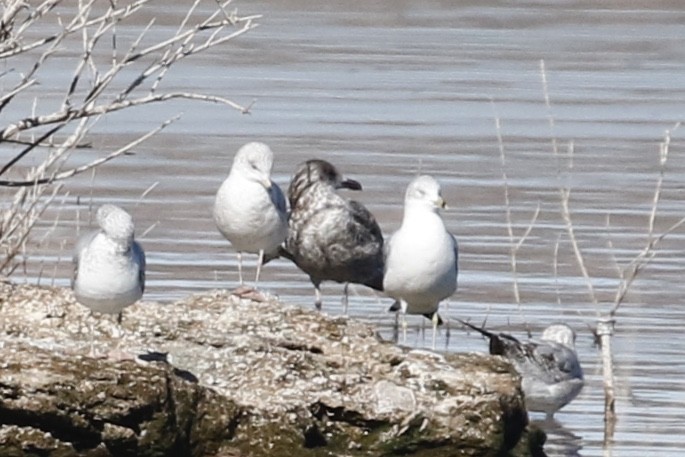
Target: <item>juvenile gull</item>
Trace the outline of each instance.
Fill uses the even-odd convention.
[[[259,254],[255,282],[255,288],[258,282],[262,264],[265,257],[275,256],[281,243],[285,240],[287,232],[287,214],[285,198],[279,186],[272,181],[270,176],[273,165],[273,153],[265,143],[251,142],[241,147],[234,158],[230,173],[217,192],[213,213],[214,219],[220,232],[232,245],[238,254],[239,283],[243,287],[242,264],[242,252]]]
[[[145,255],[143,249],[134,239],[134,226],[131,216],[121,208],[110,204],[100,206],[96,214],[96,221],[101,229],[82,236],[78,241],[73,256],[74,272],[71,284],[76,300],[93,311],[102,313],[117,314],[120,322],[122,310],[140,299],[143,295],[145,284]],[[95,352],[91,343],[91,353]]]
[[[510,361],[521,376],[527,410],[546,413],[547,418],[552,418],[554,413],[573,400],[580,392],[584,384],[583,373],[575,349],[576,333],[566,324],[554,324],[545,329],[539,341],[521,342],[512,336],[504,333],[496,334],[463,321],[461,323],[479,332],[490,339],[489,352],[494,355],[502,355]]]
[[[458,261],[458,245],[453,235],[448,232],[438,211],[445,206],[439,183],[433,177],[424,175],[416,178],[409,184],[405,195],[404,214],[401,226],[392,236],[386,247],[385,273],[383,283],[385,293],[396,301],[391,310],[400,310],[402,315],[403,338],[406,343],[406,314],[421,314],[431,318],[433,326],[432,345],[434,350],[436,343],[436,331],[439,320],[438,310],[440,302],[453,294],[457,287]]]
[[[282,255],[291,260],[308,275],[315,288],[315,307],[320,310],[322,305],[320,285],[323,280],[362,284],[377,290],[382,290],[383,264],[383,239],[381,231],[373,215],[361,203],[346,199],[336,193],[337,189],[361,190],[361,185],[356,181],[343,178],[333,165],[323,160],[308,160],[299,166],[289,186],[288,195],[290,206],[289,229]],[[345,289],[345,304],[347,300],[347,283]]]

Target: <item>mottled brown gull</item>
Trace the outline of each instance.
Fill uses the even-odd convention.
[[[320,285],[323,280],[362,284],[377,290],[382,290],[383,264],[383,235],[374,217],[361,203],[341,197],[335,190],[343,188],[361,191],[361,186],[356,180],[344,179],[333,165],[323,160],[308,160],[299,166],[289,186],[288,195],[290,204],[289,229],[284,248],[280,254],[291,260],[308,275],[315,288],[315,307],[321,310],[322,302]],[[347,287],[345,287],[345,303],[347,300]]]

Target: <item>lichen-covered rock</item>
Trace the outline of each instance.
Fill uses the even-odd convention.
[[[538,452],[534,443],[527,442],[527,419],[518,377],[505,361],[484,355],[442,354],[404,348],[382,341],[370,325],[284,305],[273,299],[258,302],[239,298],[224,291],[213,291],[171,304],[143,302],[126,309],[121,327],[111,317],[94,315],[73,301],[70,290],[16,285],[0,283],[0,455],[23,455],[278,456],[350,456],[417,455],[423,456],[528,455]],[[95,352],[118,354],[118,358],[90,358],[91,336]],[[121,354],[137,354],[129,360]]]

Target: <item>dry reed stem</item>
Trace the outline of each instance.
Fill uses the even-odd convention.
[[[540,214],[541,207],[539,201],[535,211],[524,233],[515,241],[511,211],[511,206],[507,173],[506,154],[502,133],[500,116],[497,114],[494,101],[490,99],[491,105],[494,115],[496,135],[500,154],[501,171],[504,188],[505,211],[507,231],[510,247],[510,262],[512,274],[514,298],[517,305],[518,311],[522,318],[529,337],[533,336],[523,313],[521,302],[520,290],[518,281],[517,260],[518,251],[519,251],[530,234]]]
[[[681,123],[679,122],[671,129],[665,131],[664,140],[660,145],[659,167],[660,165],[659,173],[652,200],[651,210],[648,219],[647,236],[646,243],[642,250],[636,255],[627,267],[621,270],[620,275],[620,282],[614,300],[613,308],[609,312],[609,316],[614,317],[624,300],[633,282],[637,277],[641,270],[645,268],[653,259],[656,254],[656,250],[660,242],[668,235],[685,223],[685,218],[682,218],[659,235],[655,234],[655,224],[658,212],[658,208],[661,196],[665,174],[665,166],[667,161],[672,132],[676,130],[680,127]]]
[[[571,188],[560,186],[562,215],[575,257],[587,285],[598,316],[596,334],[600,342],[605,399],[604,418],[605,423],[604,434],[604,449],[609,449],[613,440],[617,418],[615,407],[615,383],[611,342],[615,327],[615,316],[626,296],[630,287],[641,271],[649,264],[656,254],[658,245],[664,238],[685,223],[685,218],[681,219],[659,235],[655,235],[655,224],[665,176],[665,165],[667,161],[672,132],[681,126],[678,122],[672,130],[666,130],[664,139],[660,146],[659,165],[660,169],[656,184],[647,226],[646,243],[644,247],[625,268],[618,268],[619,283],[612,308],[606,313],[602,314],[576,237],[569,207]],[[544,95],[552,136],[552,146],[556,157],[558,158],[558,146],[554,131],[554,119],[552,115],[544,60],[540,60],[540,69]],[[573,160],[573,146],[569,147],[569,160]],[[607,226],[611,219],[607,218]],[[613,246],[609,239],[609,247]]]

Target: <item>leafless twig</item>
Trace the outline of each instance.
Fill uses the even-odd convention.
[[[252,103],[242,105],[221,95],[165,90],[164,77],[181,62],[188,58],[231,41],[256,27],[257,15],[243,16],[227,11],[230,1],[194,0],[179,19],[178,26],[169,33],[166,29],[156,29],[154,18],[141,27],[132,23],[147,8],[153,15],[160,4],[147,0],[120,0],[111,2],[51,0],[28,2],[24,0],[5,0],[0,15],[0,57],[6,64],[7,71],[3,73],[3,93],[0,97],[0,112],[13,114],[4,117],[4,125],[0,125],[0,149],[5,160],[0,166],[0,188],[13,193],[0,213],[0,274],[14,271],[13,259],[25,248],[28,236],[39,217],[61,189],[55,183],[96,168],[114,159],[134,152],[135,148],[176,120],[178,116],[159,120],[158,126],[132,140],[114,139],[100,157],[78,166],[68,165],[70,156],[89,143],[87,139],[102,119],[113,113],[172,100],[215,103],[248,115]],[[56,105],[36,96],[47,88],[60,96]],[[58,59],[62,67],[72,65],[66,76],[56,74],[48,64]],[[31,167],[23,166],[29,156],[38,164]],[[134,36],[127,43],[121,36]]]
[[[500,118],[496,111],[494,101],[490,100],[494,115],[496,135],[500,154],[501,170],[504,187],[504,192],[507,232],[510,246],[510,257],[513,280],[514,297],[520,314],[523,316],[518,278],[517,265],[517,256],[519,251],[530,234],[539,216],[541,207],[539,203],[524,233],[515,241],[512,218],[508,179],[506,169],[506,156],[502,134]],[[524,317],[524,322],[529,336],[531,336],[531,331]]]

